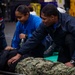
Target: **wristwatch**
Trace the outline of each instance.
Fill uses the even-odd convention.
[[[75,65],[75,60],[71,60],[70,63]]]

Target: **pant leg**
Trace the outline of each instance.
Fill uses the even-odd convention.
[[[65,63],[70,61],[73,54],[75,50],[75,41],[72,35],[71,34],[67,34],[65,38],[65,42],[63,46],[62,45],[62,50],[60,50],[58,58],[58,61]]]
[[[7,61],[10,59],[11,58],[17,54],[17,49],[14,49],[10,51],[8,55]],[[6,63],[5,67],[6,65],[5,70],[5,71],[9,71],[12,72],[14,70],[10,71],[12,69],[13,69],[14,66],[8,66],[7,62]],[[10,67],[11,67],[11,68],[10,69]]]
[[[5,51],[1,52],[0,59],[0,70],[5,70],[5,65],[7,61],[8,57],[8,56],[9,51],[7,50],[3,50]]]
[[[27,54],[25,55],[23,55],[19,60],[14,63],[9,65],[7,64],[6,63],[5,71],[10,72],[15,72],[15,68],[18,62],[23,59],[27,57],[29,57],[29,55]],[[13,57],[17,54],[17,50],[14,50],[10,51],[9,55],[7,60],[8,60]]]

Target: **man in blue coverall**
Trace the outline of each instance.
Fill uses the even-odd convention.
[[[34,49],[32,48],[35,48],[40,42],[41,41],[45,38],[46,35],[50,34],[50,36],[51,36],[53,40],[56,45],[62,48],[59,53],[58,57],[58,61],[63,63],[67,66],[72,67],[74,67],[75,63],[75,18],[65,13],[60,13],[54,5],[50,4],[47,5],[43,8],[41,12],[42,22],[39,28],[35,31],[34,32],[31,38],[28,39],[22,46],[18,51],[16,55],[17,56],[15,56],[8,60],[8,64],[11,65],[11,63],[14,64],[16,62],[24,55],[28,52],[32,50]]]

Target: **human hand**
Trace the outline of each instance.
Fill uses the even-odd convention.
[[[28,36],[27,35],[22,33],[19,35],[20,39],[24,39]]]
[[[13,50],[14,48],[10,46],[6,46],[4,50]]]
[[[9,65],[15,62],[21,58],[21,56],[22,55],[18,54],[17,55],[8,60],[8,65]]]
[[[74,67],[74,65],[72,63],[68,62],[64,64],[69,67]]]

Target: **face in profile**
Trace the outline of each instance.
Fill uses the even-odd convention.
[[[44,25],[46,25],[48,27],[53,25],[54,23],[55,25],[55,16],[51,15],[52,16],[45,16],[44,13],[41,13],[42,23],[43,21]]]
[[[18,21],[19,21],[23,24],[24,23],[28,20],[29,14],[28,12],[26,15],[25,15],[19,12],[20,11],[15,11],[15,15]]]

